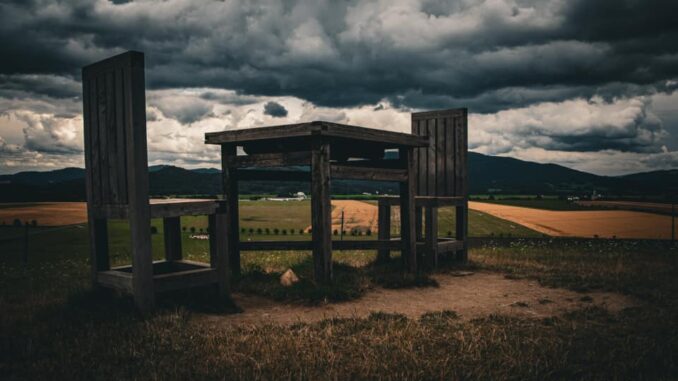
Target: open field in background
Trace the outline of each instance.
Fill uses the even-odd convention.
[[[560,211],[544,210],[478,202],[469,202],[469,208],[490,214],[496,217],[516,223],[551,236],[574,237],[584,237],[652,239],[671,239],[671,216],[634,211],[612,210],[584,211]]]
[[[299,201],[251,201],[241,200],[239,204],[241,234],[244,239],[271,239],[276,235],[286,235],[286,239],[310,239],[309,229],[311,217],[309,200]],[[21,205],[16,208],[0,208],[0,225],[3,221],[9,226],[16,217],[23,221],[36,219],[38,226],[67,225],[86,222],[86,203],[51,203],[36,205]],[[369,229],[371,234],[376,235],[377,231],[376,223],[377,205],[376,201],[333,200],[333,230],[340,230],[341,209],[344,209],[345,235],[350,237],[352,229],[358,229],[364,236]],[[541,234],[515,223],[502,220],[480,212],[471,211],[469,218],[469,235],[474,236],[496,236],[537,237]],[[206,216],[186,216],[181,218],[182,228],[187,233],[196,233],[205,232],[208,226]],[[441,236],[454,232],[455,221],[453,208],[441,208],[439,215],[439,227]],[[399,210],[396,206],[392,211],[392,234],[399,235]],[[158,227],[159,222],[155,221],[154,226]],[[276,228],[279,234],[273,233]]]
[[[574,202],[579,206],[587,208],[614,209],[632,210],[650,212],[670,215],[672,212],[672,204],[668,203],[647,202],[635,201],[613,201],[597,200],[595,201],[580,201]]]
[[[57,231],[46,229],[32,241],[28,268],[20,264],[21,241],[0,241],[0,372],[4,379],[124,378],[181,379],[189,378],[262,379],[461,379],[673,379],[678,370],[678,251],[656,243],[636,241],[515,241],[502,247],[491,243],[470,250],[470,265],[461,267],[445,262],[440,270],[430,276],[409,280],[400,276],[397,252],[392,263],[374,265],[375,254],[372,250],[335,253],[336,282],[330,287],[316,287],[310,280],[312,266],[309,252],[244,253],[242,278],[235,280],[235,300],[248,311],[234,316],[232,307],[211,300],[210,289],[171,294],[161,299],[161,310],[145,320],[136,316],[129,299],[90,291],[86,226],[70,226]],[[113,222],[110,229],[113,261],[117,264],[129,262],[128,233],[125,223]],[[187,232],[182,236],[186,258],[207,261],[207,241],[189,239]],[[278,285],[278,276],[291,267],[303,280],[289,289]],[[162,228],[153,238],[154,257],[161,258],[163,246]],[[281,327],[274,323],[288,316],[295,323]],[[437,303],[428,308],[415,301],[436,299]],[[360,308],[355,315],[343,311],[351,306]],[[272,317],[265,324],[251,315]],[[2,228],[0,234],[13,234],[14,228]],[[458,278],[459,270],[473,273]]]

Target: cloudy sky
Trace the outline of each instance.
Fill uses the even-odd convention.
[[[678,2],[674,0],[524,0],[245,1],[80,1],[0,0],[0,173],[83,166],[80,68],[84,65],[127,50],[140,50],[146,53],[149,156],[151,164],[172,164],[187,167],[218,167],[217,150],[203,144],[204,132],[313,120],[327,120],[399,131],[409,130],[409,112],[429,109],[465,107],[469,109],[469,147],[472,151],[542,162],[551,162],[586,171],[610,175],[678,167]]]

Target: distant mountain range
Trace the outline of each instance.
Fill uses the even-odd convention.
[[[503,157],[491,156],[469,152],[469,190],[471,194],[564,194],[582,195],[594,192],[612,195],[660,195],[678,191],[678,170],[655,171],[621,176],[600,176],[552,164],[542,164]],[[84,168],[67,168],[58,170],[42,172],[31,171],[8,175],[0,175],[0,202],[85,200]],[[150,193],[155,196],[176,195],[214,195],[221,193],[220,170],[213,168],[204,168],[189,170],[173,166],[149,166]],[[300,182],[279,182],[258,181],[240,183],[240,194],[286,194],[299,191],[308,192],[309,184]],[[383,193],[394,194],[398,189],[396,184],[364,181],[336,180],[333,184],[333,194]]]

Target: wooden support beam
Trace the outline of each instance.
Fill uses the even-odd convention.
[[[93,283],[96,284],[97,278],[97,273],[101,271],[105,271],[110,269],[109,250],[108,239],[107,220],[103,218],[94,218],[91,214],[88,219],[89,223],[90,247],[90,255]]]
[[[401,182],[407,180],[407,171],[403,169],[383,168],[379,168],[361,167],[345,165],[331,165],[331,175],[333,179],[352,179],[378,181],[388,181]]]
[[[425,207],[425,226],[426,230],[425,235],[426,248],[424,253],[427,265],[431,268],[436,268],[438,264],[438,207]]]
[[[228,256],[229,250],[228,218],[227,214],[222,211],[209,216],[210,257],[210,266],[217,271],[217,286],[219,294],[222,298],[228,297],[230,293],[230,279],[229,260]]]
[[[378,239],[382,241],[390,240],[391,236],[391,207],[389,203],[381,200],[384,198],[378,200]],[[384,262],[390,260],[390,250],[386,248],[379,248],[377,255],[377,262]]]
[[[400,159],[405,161],[407,165],[408,181],[400,183],[400,201],[401,231],[402,243],[401,254],[405,270],[411,273],[416,273],[418,270],[417,261],[416,238],[416,230],[414,218],[415,216],[415,201],[416,183],[414,163],[414,152],[413,148],[400,148],[399,153]]]
[[[330,191],[330,145],[321,136],[314,136],[312,139],[312,158],[311,165],[312,181],[311,202],[312,224],[313,252],[315,281],[321,283],[327,283],[332,281],[332,269],[331,214]]]
[[[415,196],[415,205],[418,207],[434,207],[455,206],[464,205],[466,198],[464,197],[446,197],[424,196]],[[391,196],[384,196],[379,199],[383,199],[392,206],[399,205],[399,198]]]
[[[238,170],[234,167],[228,165],[236,155],[236,146],[225,144],[221,146],[222,156],[222,174],[224,198],[226,203],[226,217],[225,221],[227,232],[227,252],[229,260],[230,269],[234,275],[239,276],[241,271],[239,245],[239,230],[238,181]]]
[[[311,152],[301,151],[303,152],[273,153],[268,153],[254,154],[243,156],[230,155],[226,164],[232,168],[261,167],[275,167],[301,165],[309,165],[311,160]],[[227,146],[226,144],[221,147]]]
[[[132,279],[132,272],[124,272],[112,270],[102,271],[97,273],[96,278],[97,285],[99,286],[117,290],[130,294],[134,293],[133,292]]]
[[[163,227],[165,251],[165,257],[167,261],[182,260],[182,253],[181,230],[180,217],[168,217],[163,219]]]
[[[376,240],[352,240],[334,241],[332,244],[332,250],[385,250],[389,252],[392,250],[397,250],[401,248],[401,244],[399,240],[383,239]]]
[[[242,241],[239,245],[241,251],[258,251],[281,250],[313,250],[313,241]]]
[[[468,229],[468,203],[466,202],[461,206],[456,207],[456,232],[455,236],[458,241],[463,242],[462,246],[459,250],[458,259],[464,263],[468,262],[468,249],[467,245]]]
[[[310,171],[265,170],[253,170],[243,169],[238,171],[238,180],[241,181],[310,181],[311,177]]]

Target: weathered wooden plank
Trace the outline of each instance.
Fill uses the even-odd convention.
[[[455,195],[455,156],[455,144],[454,123],[454,119],[447,117],[444,118],[445,124],[445,156],[446,174],[445,189],[444,196],[450,196]]]
[[[445,196],[445,190],[447,174],[446,163],[445,140],[446,142],[445,129],[445,118],[436,118],[436,144],[435,148],[436,154],[436,196]]]
[[[462,205],[467,199],[463,197],[444,197],[422,196],[415,196],[415,205],[418,207],[426,207],[431,206],[436,207],[451,206],[455,206]],[[399,205],[399,198],[391,196],[387,196],[383,197],[380,197],[379,200],[383,200],[390,205]]]
[[[94,277],[96,280],[96,273],[102,271],[110,270],[109,250],[108,237],[107,220],[104,218],[95,218],[93,215],[88,218],[90,238],[90,255],[91,265]]]
[[[90,119],[91,121],[89,125],[90,139],[90,149],[89,153],[90,159],[90,177],[92,193],[91,204],[98,205],[102,204],[102,192],[100,166],[101,168],[100,156],[99,121],[98,81],[97,81],[96,77],[91,77],[90,81],[91,85],[90,89],[91,93],[89,98],[90,102]]]
[[[391,235],[391,207],[387,200],[381,197],[378,201],[378,239],[381,241],[390,241]],[[386,248],[379,248],[377,255],[377,262],[384,262],[390,260],[390,250]]]
[[[331,164],[331,177],[335,179],[352,179],[378,181],[406,181],[407,177],[407,171],[404,169],[380,168],[372,168],[341,165]]]
[[[390,252],[392,250],[397,250],[401,248],[401,244],[399,240],[383,239],[379,239],[377,240],[352,240],[334,241],[332,246],[333,250],[374,250]]]
[[[456,232],[455,236],[457,240],[463,243],[461,248],[459,250],[458,259],[463,262],[467,262],[468,256],[467,250],[468,224],[468,207],[466,203],[464,205],[456,207],[456,227],[455,225]]]
[[[174,261],[182,259],[182,253],[181,230],[180,217],[167,217],[163,219],[164,244],[165,246],[165,257],[167,261]]]
[[[205,144],[229,144],[253,141],[294,137],[306,136],[310,135],[310,123],[300,123],[298,124],[293,124],[274,126],[255,128],[225,131],[209,133],[205,133]]]
[[[427,179],[426,196],[436,196],[436,145],[435,138],[436,140],[436,119],[429,119],[426,121],[427,127],[427,133],[430,138],[430,143],[428,147],[427,154],[427,172],[426,177]]]
[[[150,199],[150,212],[152,218],[163,218],[196,215],[208,215],[214,213],[217,208],[217,200],[193,200],[171,199]]]
[[[224,199],[226,203],[226,218],[225,223],[227,227],[228,233],[227,241],[229,264],[231,270],[234,275],[240,275],[241,267],[240,260],[239,237],[238,185],[238,170],[234,167],[230,166],[230,164],[237,153],[236,146],[232,144],[225,144],[221,146],[222,160],[222,176]]]
[[[97,77],[97,88],[98,92],[97,96],[99,119],[98,128],[99,144],[98,148],[101,195],[101,202],[105,204],[114,204],[111,199],[110,178],[110,158],[108,142],[109,138],[108,128],[110,123],[109,96],[106,78],[107,73],[103,73],[101,76]]]
[[[126,123],[130,128],[126,135],[127,157],[127,167],[129,191],[129,217],[132,248],[133,268],[133,287],[135,303],[142,313],[148,313],[154,308],[155,304],[150,228],[150,210],[148,198],[147,146],[146,139],[146,122],[144,60],[143,54],[134,52],[128,53],[129,69],[125,72],[126,108],[129,112],[126,116]]]
[[[210,285],[218,282],[218,275],[216,270],[212,268],[202,268],[204,269],[199,269],[183,271],[157,275],[153,277],[153,285],[157,293],[158,292],[163,292],[194,287]]]
[[[219,294],[222,298],[227,297],[230,293],[230,277],[228,253],[228,236],[227,215],[221,210],[216,213],[209,216],[210,253],[210,266],[215,269],[217,273],[217,286]]]
[[[426,248],[424,252],[426,264],[431,268],[436,268],[438,264],[438,207],[425,207],[425,226],[426,230],[425,237]]]
[[[423,212],[422,207],[417,205],[416,202],[416,196],[415,199],[415,223],[416,235],[416,239],[418,242],[422,240],[424,236],[423,235]]]
[[[124,204],[128,203],[126,151],[126,135],[125,118],[126,112],[125,110],[123,70],[116,70],[115,80],[116,110],[116,126],[117,152],[117,159],[116,163],[118,182],[118,189],[119,203]]]
[[[233,155],[229,156],[228,166],[234,168],[257,167],[270,167],[283,166],[306,165],[310,165],[311,156],[311,152],[291,152],[287,153],[271,153],[255,154],[243,156],[237,156]]]
[[[400,182],[400,210],[402,243],[401,254],[406,271],[413,273],[418,271],[417,263],[415,225],[414,217],[415,213],[415,201],[416,185],[413,148],[400,148],[399,157],[407,163],[408,177],[408,182]]]
[[[345,139],[352,139],[360,141],[370,141],[390,145],[408,147],[426,146],[429,143],[427,139],[408,134],[378,129],[346,125],[322,121],[313,123],[319,123],[322,127],[320,134],[323,136],[328,136],[337,137]]]
[[[239,181],[310,181],[311,175],[310,171],[276,170],[253,170],[243,169],[238,171],[238,177]]]
[[[330,184],[330,147],[327,141],[319,136],[315,136],[312,142],[312,160],[311,171],[312,175],[311,192],[312,196],[311,201],[312,225],[313,251],[315,280],[320,283],[326,283],[332,281],[332,256],[331,223]]]
[[[108,204],[116,204],[120,203],[118,180],[118,169],[120,166],[120,158],[118,157],[117,138],[117,114],[115,86],[115,71],[110,71],[105,73],[106,103],[106,122],[104,126],[105,130],[104,133],[107,137],[106,145],[104,148],[104,154],[107,158],[107,167],[106,171],[108,175],[106,183],[108,187]]]
[[[438,253],[448,253],[457,251],[461,250],[465,247],[466,243],[464,241],[452,240],[448,240],[444,241],[439,241],[437,245],[437,249]]]
[[[455,118],[454,123],[455,127],[454,131],[455,133],[455,161],[454,176],[457,181],[455,183],[455,196],[463,196],[463,183],[462,179],[464,175],[464,163],[463,154],[464,146],[463,129],[462,120],[459,118]]]
[[[313,250],[313,241],[243,241],[238,244],[241,251],[258,251],[281,250]]]

